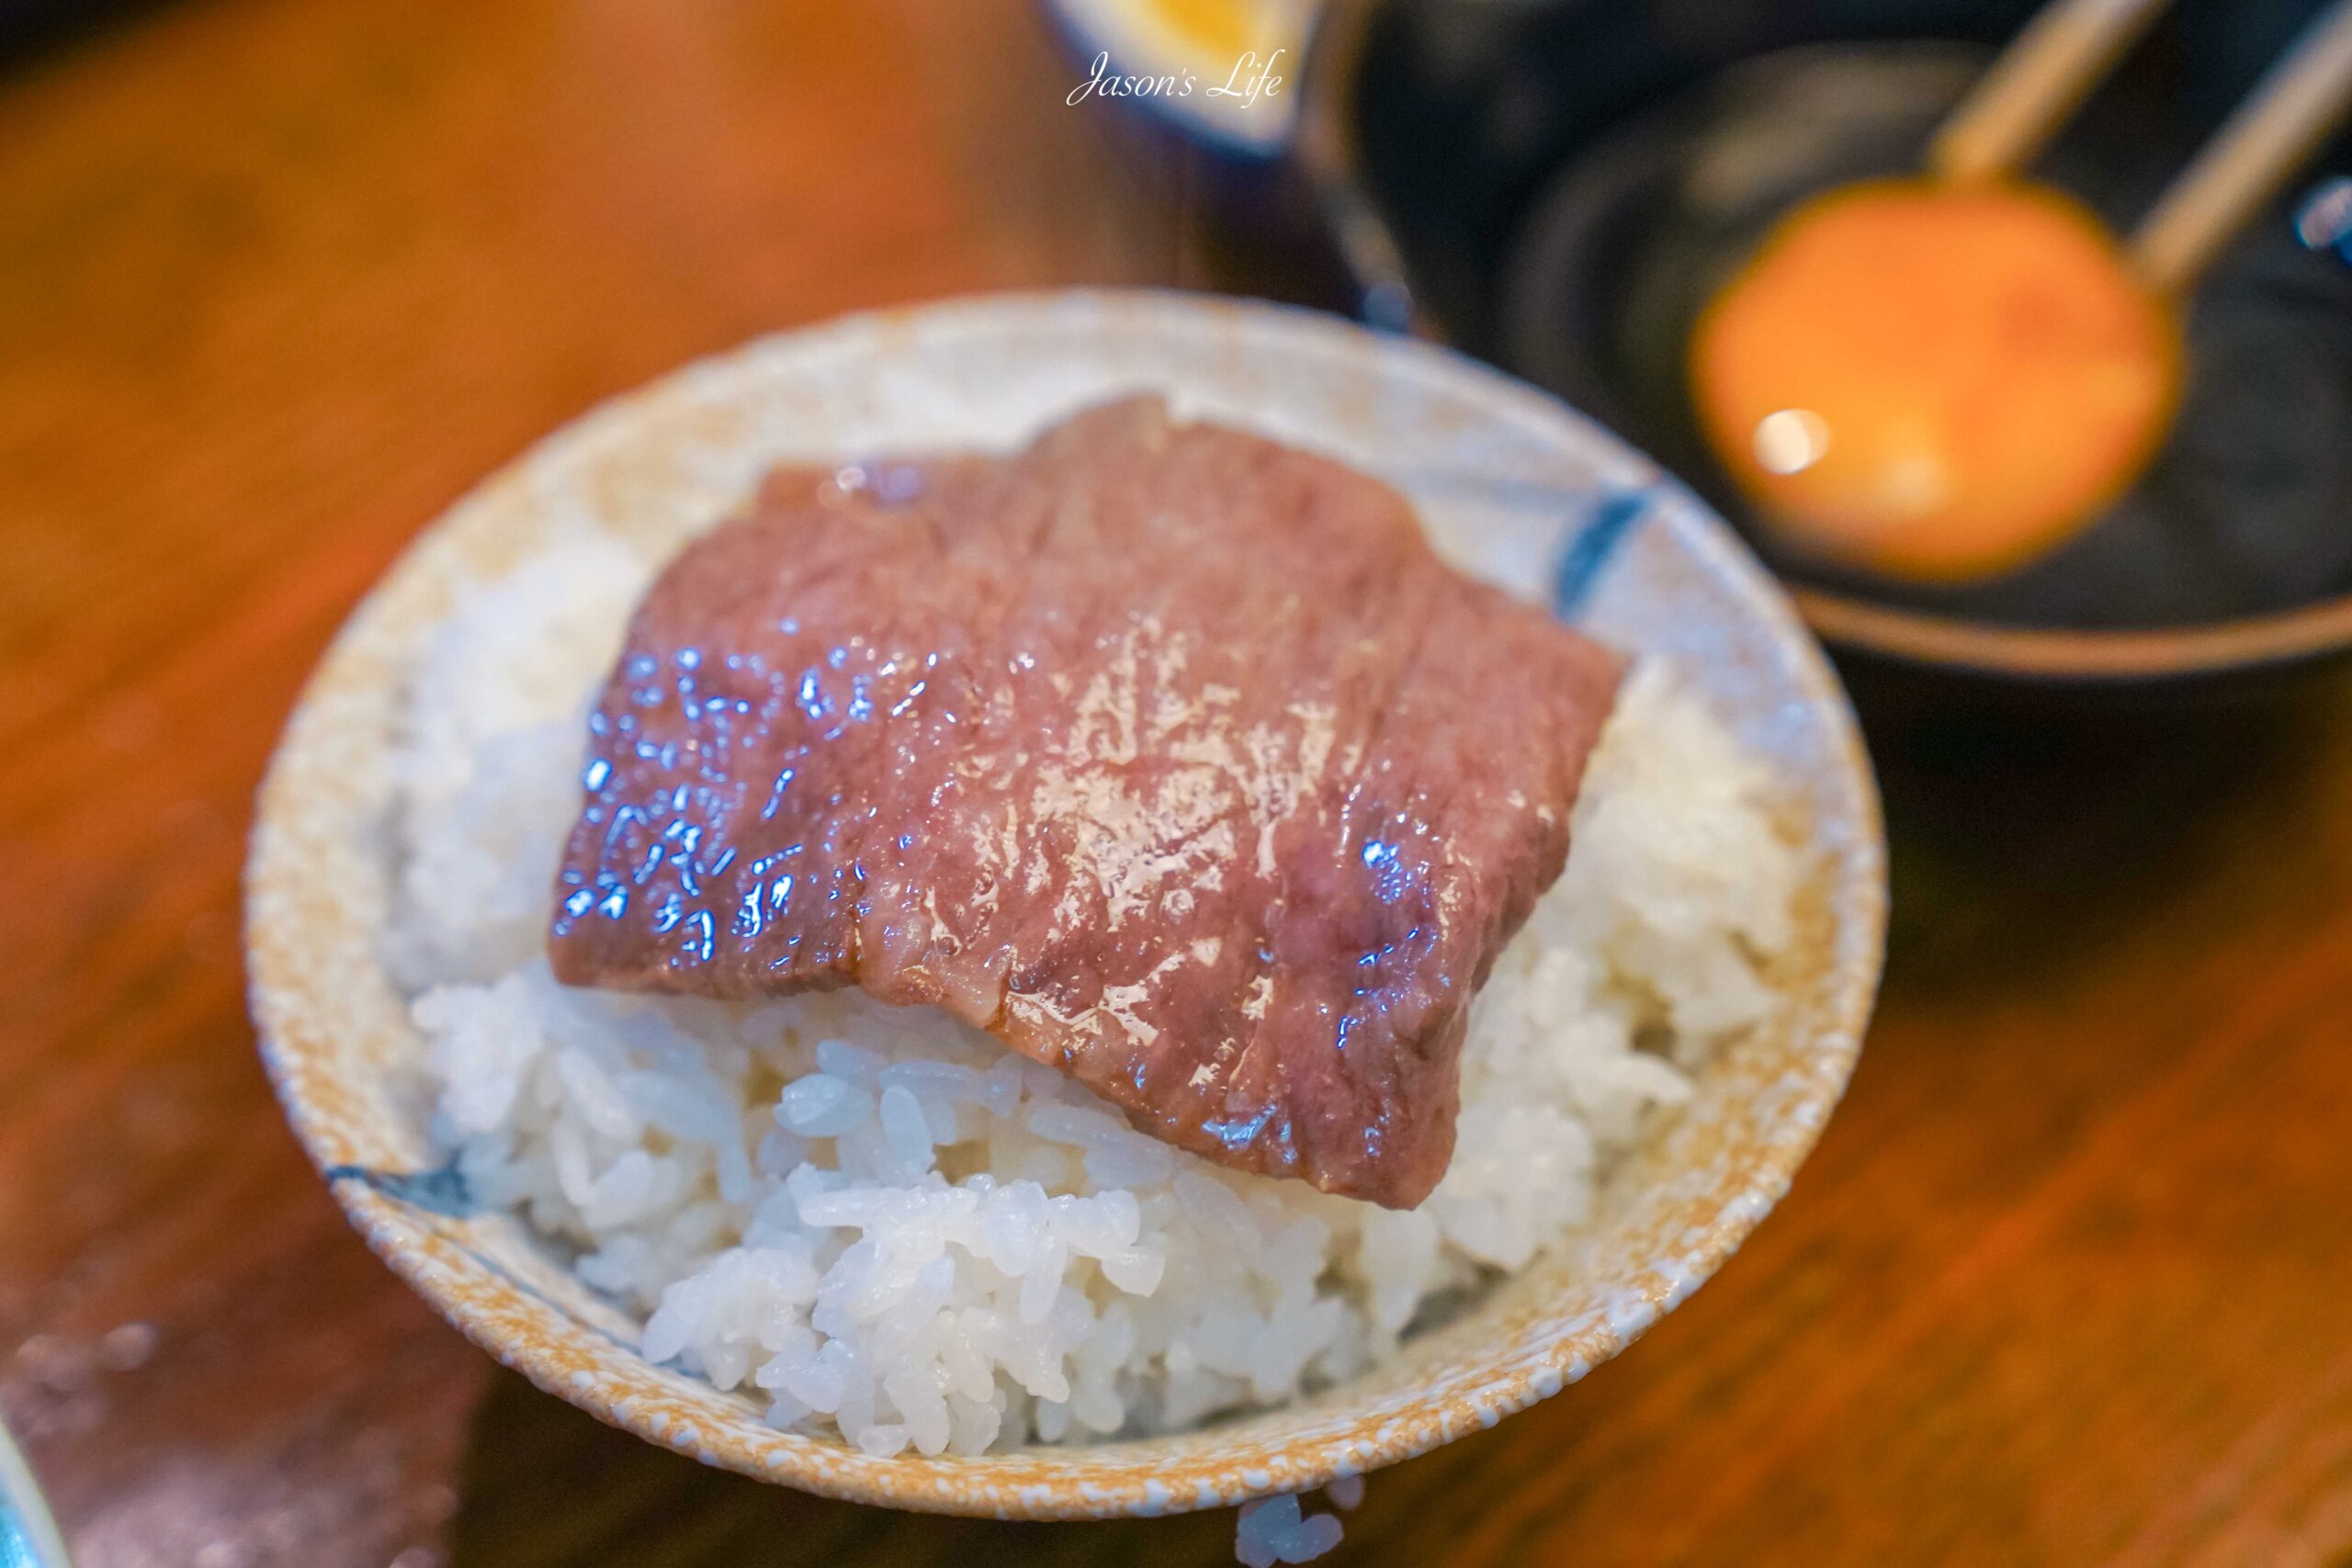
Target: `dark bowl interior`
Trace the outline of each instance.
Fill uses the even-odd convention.
[[[2036,7],[2010,0],[1769,3],[1765,0],[1559,0],[1542,5],[1403,0],[1371,17],[1354,101],[1363,175],[1396,234],[1423,309],[1453,340],[1554,389],[1645,447],[1714,502],[1799,592],[1801,602],[1854,612],[1824,628],[1869,646],[1876,629],[1944,631],[1951,662],[1981,662],[1988,633],[2043,638],[2037,673],[2066,675],[2067,649],[2137,643],[2136,672],[2164,672],[2152,636],[2291,618],[2352,596],[2352,265],[2300,242],[2292,220],[2302,193],[2352,161],[2352,141],[2327,147],[2203,280],[2188,317],[2192,371],[2182,420],[2143,482],[2096,525],[2034,566],[1986,583],[1928,588],[1838,570],[1778,549],[1700,440],[1684,387],[1683,351],[1697,311],[1780,214],[1810,193],[1858,177],[1917,169],[1927,136],[2005,38]],[[2315,0],[2180,0],[2033,169],[2126,228],[2312,15]],[[2258,661],[2272,643],[2245,637],[2199,644],[2222,661]],[[2304,655],[2344,639],[2306,629],[2280,645]],[[1896,650],[1933,661],[1938,638],[1896,637]]]

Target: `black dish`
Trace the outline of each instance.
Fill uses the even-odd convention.
[[[1776,549],[1700,440],[1683,383],[1683,349],[1699,309],[1780,214],[1810,193],[1858,177],[1917,170],[1926,138],[2030,5],[1804,6],[1684,0],[1505,7],[1423,0],[1341,16],[1330,31],[1356,46],[1318,85],[1341,104],[1350,130],[1323,170],[1346,169],[1393,236],[1397,265],[1423,323],[1564,396],[1650,450],[1713,502],[1782,574],[1817,630],[1842,646],[1945,670],[2074,682],[2193,676],[2290,662],[2352,646],[2352,266],[2296,236],[2296,199],[2347,158],[2341,141],[2241,239],[2199,289],[2188,320],[2192,373],[2182,419],[2148,476],[2109,516],[2056,553],[2007,578],[1962,587],[1924,587],[1829,569]],[[2034,169],[2126,228],[2316,6],[2241,0],[2183,0]]]

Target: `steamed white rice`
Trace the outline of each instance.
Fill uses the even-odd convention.
[[[569,990],[553,984],[543,956],[549,887],[578,799],[585,712],[653,567],[609,538],[582,536],[462,594],[414,670],[397,787],[401,868],[393,958],[430,1049],[435,1135],[486,1204],[514,1209],[571,1257],[583,1280],[647,1317],[643,1351],[763,1399],[774,1424],[839,1434],[870,1453],[955,1451],[1182,1427],[1226,1411],[1278,1403],[1380,1361],[1433,1305],[1575,1234],[1612,1162],[1693,1091],[1685,1070],[1778,1004],[1759,974],[1785,946],[1800,857],[1770,826],[1770,776],[1659,664],[1637,666],[1588,774],[1568,865],[1478,997],[1464,1059],[1458,1151],[1443,1183],[1419,1210],[1401,1213],[1217,1168],[1139,1134],[1087,1091],[934,1010],[886,1009],[852,991],[740,1007]]]

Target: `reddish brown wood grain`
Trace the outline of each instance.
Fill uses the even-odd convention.
[[[707,1471],[609,1430],[496,1371],[401,1289],[345,1226],[285,1132],[253,1055],[236,952],[236,877],[250,793],[298,683],[337,621],[404,540],[466,486],[564,418],[692,355],[845,309],[973,288],[1207,278],[1196,228],[1061,100],[1067,75],[1018,0],[729,3],[180,0],[0,76],[0,1410],[27,1443],[85,1566],[1230,1562],[1230,1517],[1060,1528],[922,1519],[825,1503]],[[1882,727],[1897,841],[1897,926],[1884,1007],[1851,1093],[1792,1196],[1721,1276],[1624,1358],[1538,1410],[1375,1478],[1340,1561],[1488,1563],[2333,1563],[2352,1555],[2352,699],[2324,687],[2297,706],[2135,737],[2069,726],[1956,733]]]

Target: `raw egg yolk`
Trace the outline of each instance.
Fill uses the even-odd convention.
[[[1954,186],[1890,180],[1843,187],[1791,213],[1703,313],[1690,344],[1690,382],[1699,420],[1716,455],[1777,531],[1797,547],[1897,577],[1951,581],[1993,575],[2025,563],[2094,518],[2127,489],[2162,442],[2180,394],[2181,335],[2167,301],[2139,281],[2099,220],[2058,192],[2024,185]]]
[[[1157,0],[1157,9],[1170,26],[1211,54],[1234,58],[1258,46],[1270,28],[1262,7],[1244,0]]]

